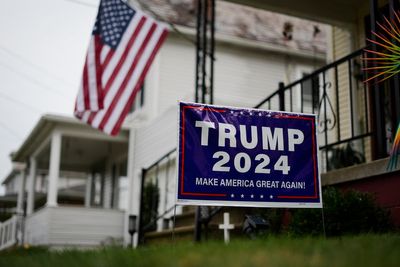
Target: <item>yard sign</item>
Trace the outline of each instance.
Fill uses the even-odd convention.
[[[318,151],[316,131],[316,115],[279,112],[255,109],[247,109],[179,102],[178,161],[177,204],[190,205],[247,206],[256,207],[309,207],[313,208],[322,207],[319,170],[318,165]]]

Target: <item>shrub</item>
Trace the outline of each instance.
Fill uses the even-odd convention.
[[[342,192],[335,188],[329,187],[323,189],[323,197],[325,230],[327,236],[337,236],[347,234],[354,234],[370,232],[379,233],[390,231],[391,227],[389,212],[381,208],[376,204],[375,199],[370,193],[366,193],[355,191]],[[292,211],[292,219],[289,228],[290,233],[297,235],[318,235],[323,234],[322,209],[298,209]]]
[[[156,221],[158,213],[159,193],[158,185],[155,183],[148,183],[144,185],[142,209],[142,225],[143,229],[145,232],[149,231],[153,231],[157,228]]]

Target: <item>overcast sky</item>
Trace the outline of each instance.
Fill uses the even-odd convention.
[[[9,154],[18,148],[42,115],[46,113],[54,113],[72,116],[74,102],[80,80],[85,55],[96,13],[99,0],[0,0],[0,141],[0,182],[4,179],[11,169]],[[0,194],[4,192],[0,187]]]

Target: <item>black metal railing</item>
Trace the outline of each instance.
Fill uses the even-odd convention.
[[[364,162],[383,157],[388,154],[388,148],[374,147],[377,142],[377,138],[381,138],[385,144],[389,145],[394,134],[393,128],[396,124],[397,119],[384,108],[394,109],[395,107],[373,105],[371,97],[373,92],[369,85],[364,82],[367,78],[363,68],[363,49],[360,49],[309,74],[305,74],[303,78],[287,85],[280,83],[278,90],[259,103],[255,108],[263,108],[275,110],[318,114],[319,145],[321,160],[321,168],[323,172]],[[389,79],[374,89],[384,91],[390,87],[391,80]],[[386,129],[377,126],[378,119],[385,121]],[[390,92],[384,96],[383,102],[390,98]]]
[[[139,219],[138,236],[139,244],[145,244],[145,234],[152,231],[168,229],[175,223],[173,219],[176,215],[175,196],[170,197],[167,193],[175,193],[176,182],[175,175],[175,169],[172,168],[173,172],[170,172],[171,168],[174,164],[176,148],[174,148],[148,167],[142,169]],[[221,211],[221,207],[203,207],[197,211],[202,214],[196,214],[196,219],[198,216],[198,221],[207,227],[208,222],[217,214]],[[200,234],[201,233],[195,230],[195,240],[200,240],[200,238],[196,237],[196,233]],[[168,184],[172,185],[173,189],[169,188]],[[161,189],[161,183],[164,183]],[[160,199],[163,195],[164,199]],[[159,206],[163,204],[163,208]]]
[[[175,160],[174,154],[176,151],[176,147],[164,155],[151,165],[142,169],[141,180],[140,202],[138,236],[139,244],[144,244],[144,233],[157,230],[160,219],[162,223],[161,228],[165,229],[169,228],[169,224],[175,204],[175,200],[169,200],[169,193],[173,193],[174,189],[170,188],[170,185],[175,186],[172,182],[175,173],[170,171],[174,171],[173,164],[173,160]],[[160,207],[161,203],[165,207]]]

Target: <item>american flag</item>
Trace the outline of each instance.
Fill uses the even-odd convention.
[[[146,74],[156,54],[168,33],[166,25],[156,21],[139,10],[135,10],[120,0],[101,0],[99,9],[88,50],[84,67],[82,81],[76,101],[74,115],[84,122],[108,134],[117,135],[125,118],[128,113],[137,93],[141,88]]]

